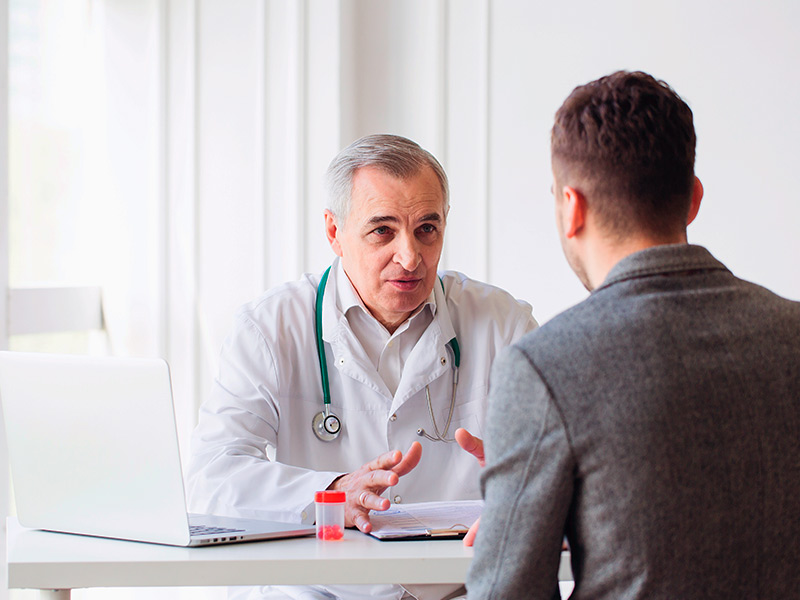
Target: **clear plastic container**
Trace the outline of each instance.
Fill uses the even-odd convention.
[[[338,541],[344,539],[344,514],[346,497],[345,492],[341,491],[326,490],[316,492],[315,497],[316,519],[316,535],[318,539],[328,541]]]

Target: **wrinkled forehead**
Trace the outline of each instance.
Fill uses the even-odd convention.
[[[351,195],[350,213],[363,217],[371,213],[382,213],[396,217],[418,217],[422,213],[427,215],[438,214],[440,220],[444,221],[447,213],[446,199],[440,183],[433,169],[427,166],[420,168],[417,172],[410,175],[398,175],[380,167],[366,166],[358,169],[354,174]]]

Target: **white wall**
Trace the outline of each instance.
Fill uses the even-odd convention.
[[[99,107],[86,126],[104,139],[100,153],[89,164],[96,177],[90,178],[106,200],[94,224],[108,233],[108,256],[92,252],[108,274],[104,295],[112,350],[140,354],[165,354],[171,363],[184,444],[215,371],[218,351],[237,307],[265,289],[308,271],[321,271],[332,258],[323,233],[323,173],[333,154],[358,136],[380,131],[407,135],[437,154],[451,177],[452,201],[442,265],[502,286],[531,303],[541,322],[586,296],[563,259],[553,227],[548,138],[553,113],[574,86],[619,68],[646,70],[669,81],[694,109],[698,134],[697,172],[705,184],[706,198],[689,239],[707,245],[737,273],[795,299],[800,297],[798,180],[800,83],[795,75],[800,53],[800,4],[787,0],[717,2],[713,0],[532,2],[525,0],[166,0],[93,0],[90,13],[101,26],[93,55],[108,75],[105,88],[86,91],[86,106]]]
[[[573,87],[617,69],[643,69],[670,82],[693,108],[698,136],[697,173],[705,184],[706,196],[697,221],[690,227],[690,240],[706,245],[736,273],[792,298],[800,300],[800,204],[795,197],[800,185],[800,78],[800,4],[793,0],[653,0],[573,0],[569,3],[522,0],[235,0],[93,0],[91,5],[113,30],[100,43],[108,73],[108,155],[99,162],[98,181],[132,208],[118,224],[121,244],[142,247],[110,267],[118,284],[107,294],[109,331],[143,353],[164,353],[171,362],[184,453],[197,408],[210,387],[220,346],[237,306],[269,287],[308,271],[321,271],[333,256],[324,238],[322,176],[333,154],[357,137],[382,130],[414,138],[440,158],[451,178],[452,203],[442,265],[500,285],[534,304],[534,314],[542,322],[586,296],[562,256],[553,225],[548,136],[554,112]],[[0,160],[0,209],[5,199],[5,160]]]
[[[100,108],[88,128],[104,136],[105,149],[90,164],[105,202],[98,221],[116,251],[96,256],[108,274],[104,295],[112,351],[166,355],[171,364],[185,455],[196,411],[210,387],[220,346],[237,307],[267,288],[308,271],[321,271],[333,256],[324,238],[322,174],[334,153],[357,137],[380,130],[415,138],[440,158],[451,179],[452,201],[442,265],[502,286],[533,304],[536,317],[543,322],[587,295],[565,264],[553,227],[548,138],[554,112],[574,86],[620,68],[646,70],[669,81],[694,109],[698,134],[697,172],[705,184],[706,198],[689,239],[706,245],[740,275],[796,299],[800,298],[800,238],[796,234],[800,205],[792,199],[798,184],[800,84],[794,74],[800,57],[799,4],[782,0],[760,2],[696,0],[546,3],[517,0],[154,0],[93,0],[92,13],[103,25],[95,57],[108,74],[106,88],[89,92],[87,103]]]
[[[800,179],[798,170],[800,123],[796,109],[800,102],[800,83],[794,75],[800,54],[800,4],[786,1],[750,2],[743,1],[681,0],[648,3],[620,0],[602,3],[583,1],[562,3],[494,2],[492,9],[492,83],[491,110],[492,206],[502,205],[492,226],[491,278],[534,302],[539,317],[547,318],[584,295],[561,258],[553,228],[547,136],[555,110],[574,86],[620,68],[646,70],[669,82],[694,110],[698,140],[696,172],[705,185],[705,201],[699,216],[689,231],[690,241],[706,245],[737,274],[800,300],[800,205],[792,199]]]
[[[321,176],[334,152],[360,135],[383,130],[409,136],[437,154],[450,174],[453,197],[443,265],[500,285],[532,303],[538,319],[545,320],[586,296],[565,263],[554,231],[549,166],[549,131],[555,110],[574,86],[617,69],[642,69],[668,81],[693,106],[698,134],[697,173],[705,184],[706,199],[697,222],[690,228],[690,241],[706,244],[737,273],[793,298],[800,298],[800,237],[796,235],[800,206],[791,199],[800,177],[794,166],[798,161],[800,85],[794,75],[800,54],[798,4],[779,0],[762,2],[694,0],[656,2],[576,0],[568,4],[504,0],[348,0],[198,1],[180,0],[170,5],[190,7],[169,23],[170,31],[184,29],[194,36],[195,95],[184,100],[196,109],[195,135],[196,304],[204,377],[210,378],[218,348],[235,307],[263,289],[309,270],[319,272],[332,257],[323,237]],[[182,118],[182,107],[173,106],[166,121]]]

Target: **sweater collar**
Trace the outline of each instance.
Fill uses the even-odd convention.
[[[709,270],[728,270],[725,266],[711,255],[707,249],[701,246],[686,244],[671,244],[651,247],[631,254],[622,259],[611,269],[601,285],[597,287],[595,291],[605,288],[619,282],[636,278],[657,275],[665,275],[688,271]]]

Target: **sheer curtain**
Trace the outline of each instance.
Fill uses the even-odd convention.
[[[57,0],[10,0],[9,7],[9,181],[8,260],[10,297],[34,299],[13,304],[8,345],[11,350],[147,356],[165,356],[165,207],[163,153],[163,3],[90,0],[69,3]],[[141,589],[74,590],[73,598],[123,600],[129,598],[224,598],[223,589]],[[100,316],[93,328],[74,330],[74,315],[65,315],[48,328],[41,310],[81,310],[80,304],[95,304]],[[36,591],[9,590],[11,599],[36,598]],[[9,512],[14,513],[13,494]]]
[[[163,267],[159,266],[160,197],[158,191],[159,158],[158,65],[155,3],[128,3],[137,9],[108,6],[100,0],[71,3],[48,0],[12,0],[9,7],[9,284],[11,288],[101,286],[106,335],[89,332],[14,334],[9,341],[11,349],[130,354],[152,354],[160,352],[162,320],[159,315]]]

